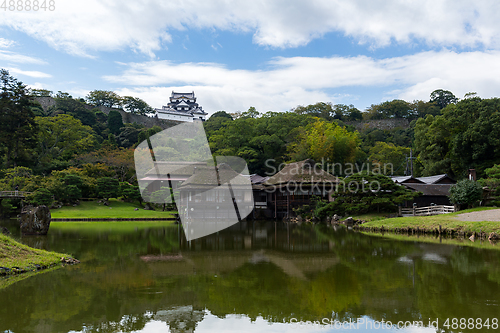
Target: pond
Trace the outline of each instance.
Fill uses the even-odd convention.
[[[500,251],[488,244],[476,246],[416,242],[410,239],[392,239],[323,226],[293,225],[275,222],[243,222],[213,235],[187,242],[180,226],[160,222],[52,223],[47,237],[21,237],[14,222],[3,221],[16,238],[33,247],[73,254],[82,264],[43,271],[28,277],[5,283],[0,291],[0,332],[281,332],[295,330],[299,332],[368,331],[437,332],[436,326],[445,331],[497,331],[500,314]]]

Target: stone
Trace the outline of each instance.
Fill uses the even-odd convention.
[[[51,215],[50,211],[48,207],[44,205],[35,207],[31,206],[24,207],[21,213],[20,222],[20,227],[22,235],[47,235],[49,228],[51,219]]]
[[[342,222],[344,225],[351,226],[354,224],[354,219],[351,217],[349,217]]]
[[[473,242],[475,241],[475,235],[474,234],[470,236],[469,239],[470,240]]]
[[[80,263],[80,261],[74,258],[68,257],[70,258],[62,257],[61,259],[61,263],[66,264],[71,264],[71,265]]]
[[[491,232],[488,237],[488,240],[500,240],[500,236],[496,233],[495,232]]]
[[[138,211],[139,209],[140,208],[135,208],[134,211]]]
[[[2,234],[6,235],[10,235],[10,231],[5,227],[1,227],[0,229],[1,229]]]
[[[339,221],[340,219],[340,217],[336,214],[335,213],[332,219],[335,221]]]

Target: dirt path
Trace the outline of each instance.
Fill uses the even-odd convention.
[[[462,221],[469,221],[473,222],[482,221],[496,221],[500,222],[500,209],[494,209],[492,210],[480,211],[460,214],[455,218]]]

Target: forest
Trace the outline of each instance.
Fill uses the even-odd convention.
[[[482,181],[498,193],[500,186],[500,98],[484,99],[472,92],[459,99],[450,91],[440,89],[432,92],[428,101],[412,101],[394,100],[372,105],[362,112],[351,105],[321,102],[284,111],[260,112],[253,107],[243,112],[231,110],[214,112],[204,125],[213,155],[238,156],[246,160],[251,174],[270,175],[284,163],[310,158],[328,163],[351,164],[361,168],[366,165],[391,164],[387,176],[411,173],[409,158],[411,149],[414,157],[412,163],[414,176],[425,176],[445,173],[458,180],[465,178],[469,169],[474,168]],[[40,204],[54,200],[70,204],[82,198],[121,198],[125,200],[141,200],[135,175],[133,155],[134,149],[140,142],[163,129],[157,126],[149,128],[136,123],[123,123],[119,109],[146,117],[154,115],[154,109],[141,99],[130,96],[122,97],[111,91],[93,90],[84,98],[74,98],[68,93],[29,88],[2,68],[0,75],[0,191],[15,190],[33,192],[28,201]],[[41,97],[51,97],[56,103],[46,109],[38,102]],[[2,200],[2,209],[7,212],[12,205],[9,200]],[[389,123],[395,126],[370,126],[377,123]],[[102,107],[111,108],[108,113],[102,111]],[[337,176],[346,176],[345,172],[339,171]]]

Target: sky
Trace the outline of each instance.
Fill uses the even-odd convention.
[[[500,2],[496,0],[465,1],[461,0],[247,0],[241,1],[219,0],[146,0],[138,1],[116,0],[40,0],[38,10],[33,9],[34,0],[15,1],[16,6],[10,6],[11,1],[0,1],[0,67],[9,70],[10,74],[30,87],[67,92],[74,97],[85,97],[91,90],[111,90],[122,96],[140,97],[156,109],[168,103],[171,92],[195,92],[200,106],[210,114],[220,110],[229,112],[246,111],[252,105],[260,112],[289,110],[297,106],[325,102],[353,105],[362,111],[371,105],[395,99],[428,101],[431,92],[437,89],[449,90],[459,98],[472,91],[484,98],[498,97],[500,89]]]

